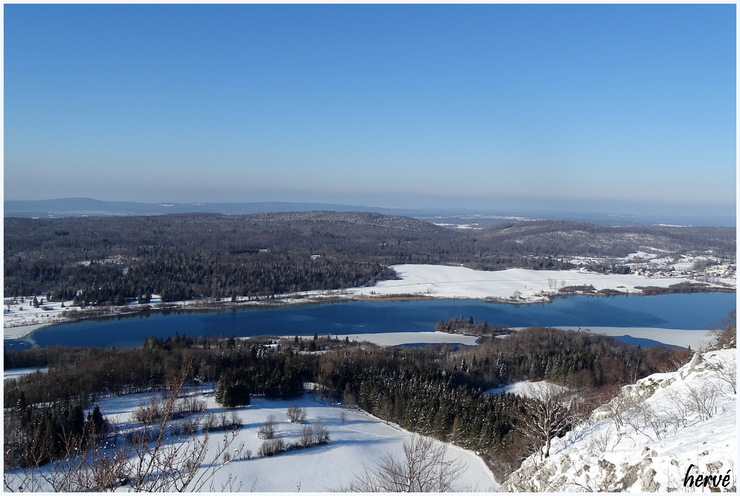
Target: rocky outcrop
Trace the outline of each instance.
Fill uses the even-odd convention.
[[[542,461],[539,454],[531,455],[501,486],[500,491],[533,492],[622,492],[666,492],[699,490],[734,491],[737,485],[734,470],[737,464],[736,415],[736,395],[732,382],[735,376],[736,350],[723,350],[694,355],[692,361],[673,373],[655,374],[623,388],[613,400],[594,411],[589,420],[553,443],[550,457]]]

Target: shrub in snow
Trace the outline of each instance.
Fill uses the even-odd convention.
[[[305,423],[307,415],[305,409],[300,407],[296,405],[293,405],[288,408],[287,415],[291,423],[301,423],[301,424]]]
[[[263,442],[258,451],[258,456],[267,457],[275,455],[283,452],[287,450],[288,446],[283,439],[269,439]]]
[[[306,448],[314,444],[315,441],[313,427],[308,425],[304,425],[302,430],[300,440],[299,438],[299,443],[301,447]]]
[[[312,427],[314,438],[316,444],[326,444],[330,439],[328,430],[323,422],[317,421]]]
[[[264,424],[260,428],[257,435],[261,439],[272,439],[276,433],[277,427],[277,423],[276,419],[274,415],[269,415]]]

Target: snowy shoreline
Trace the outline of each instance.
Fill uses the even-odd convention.
[[[109,317],[170,309],[202,311],[216,311],[231,308],[332,302],[330,301],[375,300],[392,301],[410,299],[476,299],[513,304],[523,304],[549,302],[555,297],[576,294],[596,294],[600,292],[628,294],[643,294],[642,288],[653,287],[668,289],[673,284],[695,282],[685,277],[648,277],[641,275],[603,274],[576,269],[564,271],[519,269],[510,269],[499,271],[484,271],[469,269],[461,266],[419,265],[404,264],[392,266],[400,279],[380,281],[374,286],[324,291],[310,291],[277,296],[273,299],[252,300],[242,297],[232,301],[219,301],[197,300],[161,303],[155,295],[149,304],[134,303],[121,307],[98,307],[82,310],[72,306],[72,302],[43,302],[42,296],[36,296],[42,303],[35,307],[32,303],[34,296],[6,300],[3,321],[5,339],[25,339],[36,329],[48,325],[98,317]],[[670,337],[677,346],[695,346],[697,331],[687,331],[671,334],[637,329],[637,337],[653,339],[653,335],[660,334],[662,338]],[[631,328],[612,328],[607,334],[620,336],[636,331]],[[735,286],[725,282],[710,288],[717,291],[735,290]],[[563,288],[590,288],[584,293],[583,289],[563,294]],[[676,334],[694,333],[676,340]]]

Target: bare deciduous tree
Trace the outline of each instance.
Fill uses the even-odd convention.
[[[443,444],[435,443],[433,439],[416,435],[403,443],[403,458],[399,459],[390,453],[386,454],[376,467],[367,468],[343,491],[362,492],[446,492],[456,490],[454,483],[468,468],[458,460],[451,460],[446,457],[447,447]]]
[[[319,420],[312,427],[314,438],[315,444],[324,444],[328,443],[330,439],[329,432],[325,423]]]
[[[604,405],[603,409],[607,413],[608,417],[614,420],[617,432],[620,432],[627,419],[627,412],[637,404],[637,400],[626,391],[622,391]]]
[[[705,421],[713,417],[716,413],[715,408],[716,403],[720,396],[720,391],[711,384],[706,383],[694,387],[687,384],[687,389],[688,393],[686,396],[687,403],[693,413],[697,414],[700,421]]]
[[[551,387],[542,387],[525,401],[526,414],[522,416],[517,428],[530,442],[534,449],[542,448],[541,455],[542,459],[549,457],[552,439],[562,434],[580,417],[575,394],[568,390],[561,389],[555,386]]]
[[[736,360],[734,355],[730,360],[724,363],[708,363],[707,368],[715,373],[715,376],[721,381],[729,385],[732,389],[733,394],[737,394],[737,377]]]
[[[711,349],[722,349],[737,348],[736,314],[736,310],[733,309],[725,320],[724,326],[713,331],[712,340],[709,347]]]
[[[277,420],[275,416],[271,414],[267,418],[266,420],[260,428],[258,432],[258,437],[261,439],[272,439],[276,433],[277,427]]]
[[[296,405],[293,405],[288,408],[287,412],[287,416],[289,417],[290,422],[303,424],[306,420],[307,414],[305,409],[300,407]]]
[[[299,445],[304,448],[312,446],[315,442],[313,427],[308,425],[304,425],[302,429],[301,436],[299,441]]]

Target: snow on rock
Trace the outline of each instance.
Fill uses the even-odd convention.
[[[664,492],[709,491],[711,486],[716,490],[735,492],[736,487],[737,447],[736,416],[736,350],[722,350],[698,354],[688,363],[675,372],[654,374],[622,389],[619,395],[593,412],[590,419],[561,438],[553,440],[550,457],[541,462],[539,454],[532,455],[501,485],[501,491],[554,492],[606,491],[611,492]]]

